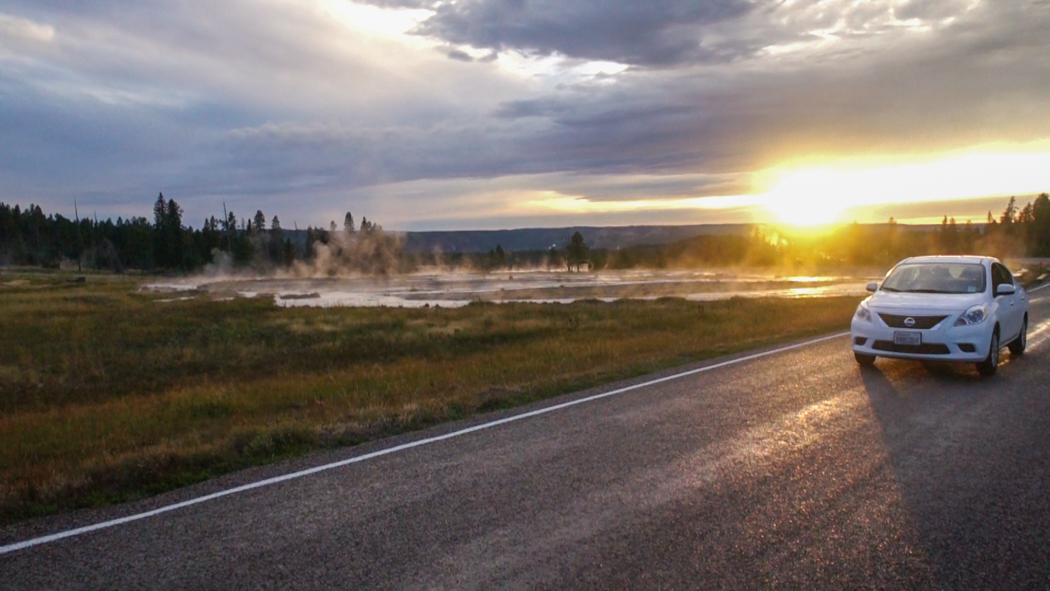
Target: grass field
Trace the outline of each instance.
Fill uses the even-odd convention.
[[[5,274],[0,281],[0,522],[9,523],[33,516],[139,498],[240,468],[321,448],[353,444],[734,351],[846,328],[859,298],[780,300],[737,299],[700,305],[679,299],[558,304],[474,304],[455,309],[337,308],[277,308],[270,297],[216,301],[201,293],[182,301],[160,301],[172,296],[140,292],[136,280],[99,275],[77,284],[69,274]]]

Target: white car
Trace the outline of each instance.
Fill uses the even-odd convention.
[[[1022,355],[1026,346],[1029,307],[1027,294],[1004,265],[995,258],[972,256],[926,256],[904,259],[891,270],[881,284],[872,281],[866,288],[874,294],[859,304],[851,324],[851,341],[856,360],[862,366],[871,366],[877,357],[886,357],[933,361],[973,362],[982,376],[990,376],[996,373],[1001,346],[1008,346],[1012,355]]]

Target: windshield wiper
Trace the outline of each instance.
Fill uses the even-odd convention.
[[[905,290],[909,293],[918,293],[941,294],[945,294],[958,293],[956,292],[948,291],[932,289],[915,289],[911,290]]]
[[[883,291],[896,292],[900,292],[900,290],[892,287],[888,287],[884,286],[880,288]]]

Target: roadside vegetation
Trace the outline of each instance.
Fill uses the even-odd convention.
[[[88,274],[83,282],[65,272],[5,272],[0,283],[0,519],[6,524],[33,516],[139,498],[240,468],[327,447],[345,446],[511,406],[708,357],[846,328],[859,298],[799,299],[737,299],[699,304],[678,299],[557,304],[473,304],[457,309],[335,308],[278,308],[269,297],[219,301],[204,293],[160,294],[140,291],[136,281],[110,274]]]
[[[610,251],[594,250],[589,257],[595,267],[615,269],[638,268],[699,268],[730,265],[751,268],[777,269],[781,272],[816,274],[860,267],[888,269],[901,259],[911,256],[980,254],[1006,259],[1029,257],[1050,257],[1050,194],[1044,193],[1021,207],[1013,197],[998,217],[989,211],[984,223],[959,223],[947,214],[937,226],[912,226],[897,223],[892,217],[884,224],[839,224],[818,228],[803,228],[756,226],[749,235],[703,235],[666,245],[641,245]]]
[[[887,268],[904,257],[931,254],[982,254],[1001,258],[1050,257],[1050,194],[1044,193],[1022,206],[1013,197],[998,217],[989,212],[983,223],[960,223],[946,214],[939,226],[908,226],[890,218],[886,224],[843,224],[814,229],[757,225],[747,234],[706,234],[669,244],[639,245],[614,249],[590,248],[580,231],[549,249],[507,252],[499,244],[488,252],[418,252],[406,250],[401,235],[385,232],[381,226],[362,217],[359,224],[348,211],[341,226],[330,220],[328,227],[289,231],[278,218],[257,211],[253,217],[240,217],[223,206],[222,217],[208,216],[199,230],[185,225],[179,204],[159,194],[154,204],[154,219],[134,218],[102,221],[44,213],[39,206],[0,205],[0,265],[30,265],[51,268],[108,269],[118,273],[132,269],[147,273],[195,272],[207,267],[210,272],[326,277],[350,273],[376,275],[407,273],[425,266],[488,271],[543,267],[572,271],[608,269],[746,267],[809,275],[859,267]]]

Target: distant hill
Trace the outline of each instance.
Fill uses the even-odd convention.
[[[671,244],[699,236],[722,235],[749,235],[758,224],[699,224],[695,225],[650,225],[607,227],[580,226],[560,228],[528,228],[505,230],[486,230],[390,232],[404,239],[404,247],[408,252],[486,253],[500,245],[506,253],[549,249],[553,244],[562,249],[573,233],[579,230],[590,248],[614,250],[631,246]],[[306,230],[284,230],[284,236],[301,248],[305,243]],[[928,232],[939,229],[940,225],[913,225],[901,224],[897,226],[904,231]],[[870,226],[881,226],[886,224],[870,224]]]
[[[667,244],[702,235],[745,235],[751,233],[754,224],[707,224],[705,225],[596,227],[534,228],[482,231],[431,231],[402,233],[406,250],[414,252],[479,253],[487,252],[499,245],[507,252],[537,250],[546,250],[552,246],[563,247],[577,230],[581,233],[589,247],[614,250],[623,247],[647,244],[652,245]]]

